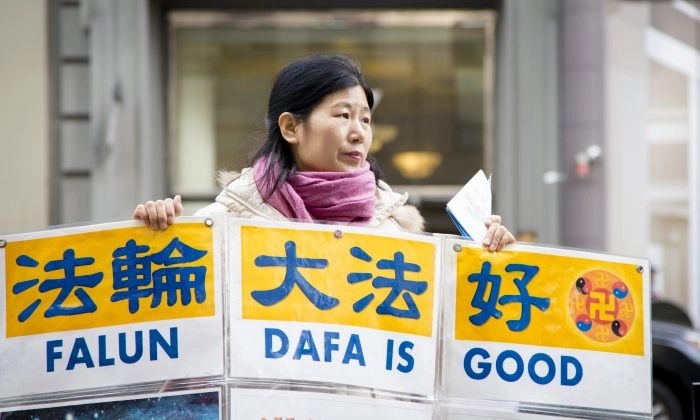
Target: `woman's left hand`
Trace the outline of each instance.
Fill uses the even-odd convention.
[[[501,217],[498,215],[491,215],[485,222],[486,226],[488,230],[482,242],[483,246],[488,248],[489,251],[501,251],[505,245],[511,244],[516,242],[514,235],[504,226],[501,223]]]

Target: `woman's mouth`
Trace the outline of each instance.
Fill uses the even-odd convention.
[[[344,153],[344,155],[354,160],[358,161],[362,161],[363,157],[362,153],[360,152],[346,152],[348,153]]]

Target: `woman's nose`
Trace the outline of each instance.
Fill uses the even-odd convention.
[[[363,143],[366,139],[367,135],[361,121],[357,120],[352,122],[349,134],[349,140],[353,143]]]

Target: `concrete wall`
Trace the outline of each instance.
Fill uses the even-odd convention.
[[[648,74],[645,47],[645,33],[649,20],[649,5],[642,3],[613,1],[607,7],[606,26],[607,37],[606,46],[607,76],[606,85],[606,100],[608,113],[606,160],[608,164],[606,213],[607,217],[607,250],[612,253],[642,257],[648,257],[649,234],[648,229],[649,216],[646,186],[648,176],[646,172],[647,150],[644,146],[647,105],[649,101],[647,84]]]
[[[510,0],[505,2],[500,18],[496,64],[495,164],[492,182],[494,212],[502,215],[504,222],[514,232],[534,231],[538,238],[534,241],[549,244],[559,244],[561,235],[559,221],[560,183],[544,183],[545,172],[560,172],[558,124],[559,117],[558,96],[558,40],[560,32],[557,20],[559,15],[559,3],[555,0],[541,0],[524,2],[519,0]]]
[[[3,1],[0,17],[0,103],[0,195],[2,206],[0,213],[0,233],[14,233],[40,229],[49,224],[49,175],[50,171],[49,148],[49,102],[47,38],[47,6],[45,1]]]
[[[562,35],[560,42],[561,59],[559,64],[561,92],[560,96],[561,116],[560,122],[561,150],[561,164],[566,177],[561,196],[561,245],[601,251],[605,251],[605,234],[607,229],[605,184],[607,167],[610,163],[607,158],[606,119],[605,88],[605,51],[604,2],[600,0],[581,1],[573,0],[562,0],[560,20]],[[602,155],[598,160],[590,163],[587,172],[578,172],[577,157],[584,156],[591,146],[600,148]]]

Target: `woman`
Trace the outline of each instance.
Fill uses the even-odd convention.
[[[296,60],[282,69],[275,80],[269,98],[267,118],[268,135],[265,142],[253,157],[251,166],[238,173],[219,174],[223,189],[212,204],[198,211],[198,216],[226,210],[238,217],[272,220],[322,221],[344,224],[362,225],[414,233],[423,231],[424,220],[415,207],[406,204],[408,195],[394,193],[383,180],[375,160],[368,154],[372,141],[371,113],[374,102],[373,93],[356,63],[348,57],[337,54],[319,54]],[[143,221],[154,229],[167,229],[175,217],[184,214],[180,197],[138,204],[133,214],[134,219]],[[516,242],[514,236],[502,225],[500,216],[494,215],[485,221],[488,229],[482,243],[492,251],[501,250],[505,245]]]

